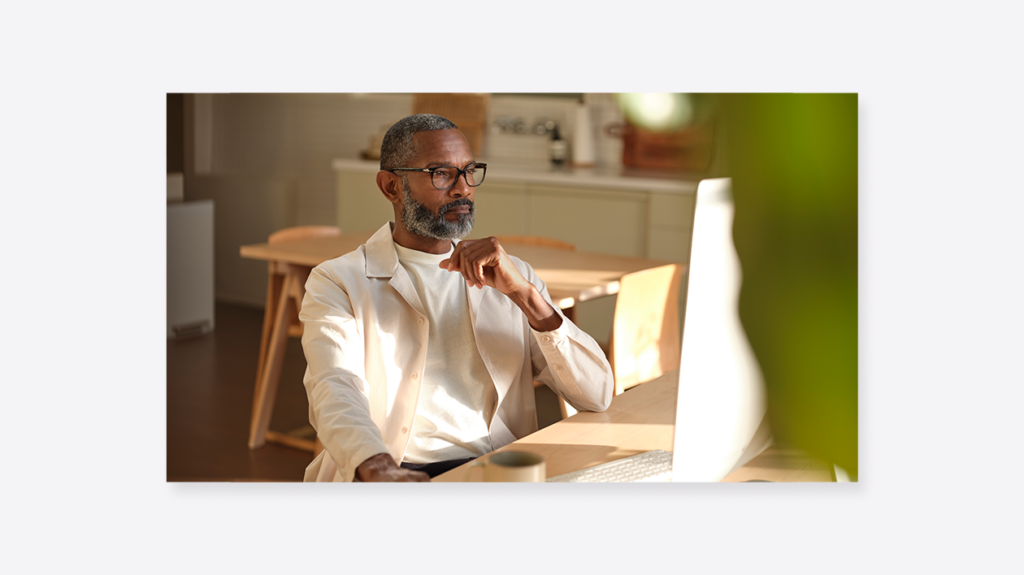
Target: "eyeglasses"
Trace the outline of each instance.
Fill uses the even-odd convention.
[[[487,164],[479,163],[470,163],[463,170],[453,166],[443,166],[431,168],[394,168],[388,171],[409,171],[430,173],[432,183],[437,190],[447,190],[455,186],[460,175],[464,176],[466,183],[471,187],[479,186],[483,182],[486,172]]]

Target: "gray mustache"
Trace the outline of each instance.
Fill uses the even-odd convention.
[[[447,211],[455,208],[461,206],[465,205],[470,207],[470,214],[474,213],[475,209],[472,201],[465,198],[461,198],[441,207],[438,212],[439,217],[444,215]]]

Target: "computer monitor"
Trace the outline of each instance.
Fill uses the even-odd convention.
[[[738,300],[741,283],[741,267],[732,239],[733,207],[730,178],[704,179],[698,184],[686,290],[673,451],[673,482],[719,481],[760,453],[771,441],[766,414],[766,393],[761,372],[738,316]]]

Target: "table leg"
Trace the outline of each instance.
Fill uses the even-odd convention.
[[[284,275],[274,272],[273,263],[268,263],[268,285],[257,367],[256,381],[255,388],[258,395],[260,391],[260,384],[266,362],[267,351],[273,330],[273,321],[276,314],[277,306],[283,288]],[[254,401],[251,418],[256,419],[256,402]]]
[[[260,377],[256,387],[254,398],[253,415],[250,428],[249,447],[255,449],[264,445],[275,398],[287,342],[289,318],[295,312],[289,296],[291,282],[298,281],[291,273],[284,276],[273,318],[273,327],[263,367],[260,371]]]

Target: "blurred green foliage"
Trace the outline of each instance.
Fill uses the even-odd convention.
[[[743,272],[739,315],[763,372],[767,388],[769,417],[777,443],[805,450],[808,454],[843,467],[854,480],[858,474],[858,255],[857,94],[730,94],[720,96],[735,207],[733,235]]]

